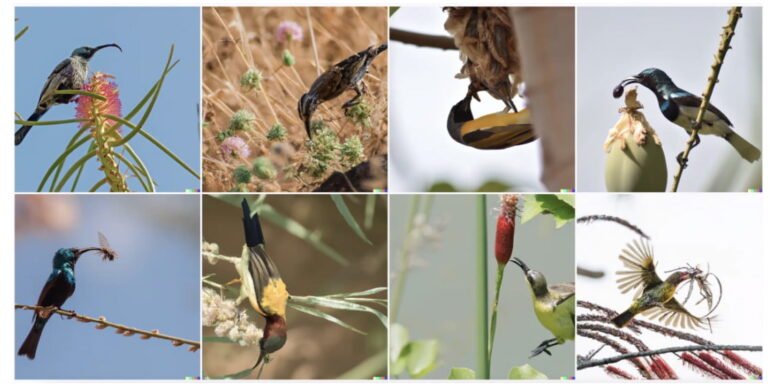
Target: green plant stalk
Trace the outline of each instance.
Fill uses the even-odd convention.
[[[476,309],[477,315],[476,319],[477,323],[476,333],[477,343],[477,363],[478,368],[477,373],[480,379],[490,379],[489,357],[488,354],[489,343],[487,319],[488,321],[488,310],[487,247],[486,196],[482,194],[477,196],[477,259],[476,278],[477,282],[476,287]]]
[[[85,168],[85,164],[81,165],[71,185],[70,192],[75,192],[80,179],[83,172]],[[93,150],[95,148],[95,144],[91,143],[88,150],[89,151]],[[63,161],[58,170],[57,171],[56,177],[58,177],[59,172],[63,166]],[[55,177],[54,182],[56,179]],[[52,185],[53,187],[53,182]]]
[[[407,218],[407,222],[406,235],[401,249],[400,256],[399,265],[391,301],[391,307],[390,318],[391,322],[396,322],[397,320],[406,280],[408,267],[408,260],[411,247],[411,236],[421,196],[419,195],[413,195],[411,200],[409,212]]]
[[[73,165],[65,174],[60,183],[55,187],[55,192],[60,192],[69,179],[75,171],[92,157],[96,156],[96,150],[88,152],[77,161]]]
[[[495,338],[496,328],[498,309],[499,298],[506,264],[497,264],[497,276],[496,281],[495,296],[492,308],[492,313],[490,325],[489,345],[488,350],[488,361],[491,367],[494,342]]]
[[[114,155],[114,149],[110,146],[105,133],[105,123],[98,114],[95,116],[94,135],[97,152],[97,156],[102,166],[101,168],[110,186],[110,192],[128,192],[128,188],[126,184],[125,177],[120,173],[118,165]]]
[[[78,147],[91,139],[90,135],[86,135],[82,138],[79,138],[88,131],[90,127],[89,124],[81,126],[81,127],[72,138],[65,149],[65,152],[50,166],[56,168],[49,191],[52,191],[59,177],[61,170],[66,162],[67,157]],[[50,167],[41,183],[38,192],[40,192],[50,174]]]

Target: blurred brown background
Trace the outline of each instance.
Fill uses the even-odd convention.
[[[356,235],[344,220],[329,195],[274,195],[263,200],[281,214],[298,222],[318,236],[328,245],[350,261],[349,266],[343,266],[321,253],[306,241],[295,236],[265,219],[261,219],[268,252],[278,267],[290,293],[294,295],[324,295],[360,291],[387,285],[387,201],[385,196],[376,196],[374,219],[370,230],[364,227],[366,196],[345,196],[344,200],[353,215],[373,245],[368,245]],[[264,369],[262,379],[324,379],[344,377],[365,378],[386,375],[387,331],[374,315],[366,313],[321,309],[368,334],[364,336],[327,321],[288,308],[287,312],[288,340],[284,347],[272,355],[272,360]],[[203,196],[203,240],[219,244],[221,254],[238,257],[241,253],[244,240],[241,208],[210,196]],[[258,346],[242,347],[235,344],[203,343],[203,375],[209,377],[219,377],[241,371],[253,365],[259,353]],[[212,279],[222,284],[238,277],[232,264],[221,261],[214,266],[203,260],[203,275],[216,274]],[[251,321],[256,314],[245,302],[240,308],[248,310]],[[214,336],[213,329],[203,328],[203,336]],[[265,322],[259,318],[258,326],[262,328]],[[376,298],[386,298],[385,293],[379,293]],[[255,195],[246,197],[254,201]]]

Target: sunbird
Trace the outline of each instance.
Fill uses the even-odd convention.
[[[625,86],[634,83],[641,84],[653,92],[658,100],[659,108],[665,118],[681,127],[689,134],[695,122],[702,98],[676,86],[670,77],[662,70],[655,68],[648,68],[637,74],[625,79],[612,91],[615,98],[619,98]],[[742,137],[733,130],[733,125],[724,113],[710,103],[709,103],[704,114],[702,126],[698,133],[700,135],[716,135],[725,139],[741,156],[746,161],[753,162],[759,159],[761,155],[760,150]],[[699,138],[695,143],[699,143]]]
[[[451,108],[447,121],[447,129],[451,137],[458,143],[478,149],[487,150],[503,149],[532,142],[537,139],[531,123],[530,113],[527,108],[520,111],[511,113],[496,113],[487,115],[474,119],[470,104],[472,96],[470,94]]]
[[[342,108],[347,109],[357,104],[367,90],[363,80],[371,64],[379,54],[387,49],[388,44],[382,44],[378,46],[371,46],[341,61],[319,76],[313,83],[308,92],[302,95],[298,103],[298,115],[304,122],[308,137],[312,139],[311,125],[312,115],[321,103],[336,98],[349,89],[354,90],[356,94],[353,98],[343,104]]]
[[[283,347],[287,340],[286,309],[289,294],[276,266],[266,252],[264,238],[258,214],[252,216],[248,202],[244,199],[242,203],[244,232],[246,244],[250,251],[249,262],[249,275],[252,281],[255,292],[255,296],[249,296],[250,303],[256,312],[265,318],[265,325],[263,335],[259,342],[260,352],[258,359],[252,369],[258,367],[263,361],[267,355],[277,351]]]
[[[661,280],[655,269],[657,262],[655,261],[651,245],[645,241],[641,242],[636,240],[626,246],[619,257],[626,269],[618,272],[619,277],[617,281],[618,287],[622,293],[626,293],[634,289],[638,289],[629,308],[612,319],[613,324],[620,329],[625,326],[637,315],[642,313],[651,318],[661,320],[664,324],[693,329],[703,326],[707,320],[693,315],[683,307],[674,296],[679,284],[695,277],[698,270],[688,269],[672,272],[665,280]]]
[[[530,359],[544,352],[551,356],[549,348],[562,344],[569,340],[574,340],[575,336],[575,287],[574,282],[566,283],[559,283],[548,286],[545,276],[538,271],[532,270],[518,257],[514,257],[511,261],[520,267],[524,273],[531,289],[534,312],[541,325],[552,333],[554,337],[546,340],[539,344],[531,353]]]
[[[36,306],[59,308],[74,294],[76,286],[75,273],[75,266],[81,255],[90,251],[99,251],[105,260],[113,260],[116,254],[110,248],[94,247],[86,248],[61,248],[55,254],[53,260],[53,269],[46,282],[39,296]],[[30,360],[35,358],[38,345],[44,328],[53,313],[46,310],[37,310],[33,317],[33,325],[18,352],[18,356],[27,356]]]
[[[88,71],[88,62],[96,53],[102,49],[109,47],[113,47],[118,48],[122,53],[122,48],[118,45],[113,43],[94,47],[81,47],[74,50],[69,57],[60,62],[49,75],[40,95],[37,106],[31,116],[28,117],[27,121],[37,121],[53,106],[59,104],[66,104],[71,102],[77,98],[74,95],[66,94],[57,95],[54,91],[61,90],[81,90],[87,79]],[[31,125],[25,125],[18,129],[15,134],[15,145],[20,145],[32,127]]]

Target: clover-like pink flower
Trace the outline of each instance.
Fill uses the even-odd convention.
[[[225,139],[220,146],[221,151],[227,156],[236,157],[236,156],[244,159],[248,158],[251,153],[249,147],[244,140],[237,136],[230,136]]]
[[[282,21],[278,26],[276,30],[276,38],[278,42],[283,43],[294,41],[301,41],[303,38],[303,31],[301,26],[297,23],[293,21]]]

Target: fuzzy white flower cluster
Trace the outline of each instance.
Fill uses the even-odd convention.
[[[206,327],[213,327],[216,335],[220,337],[225,337],[243,346],[259,345],[258,344],[263,335],[263,331],[254,324],[249,322],[248,315],[245,311],[239,311],[235,300],[227,299],[215,290],[208,288],[204,288],[202,296],[202,324]]]
[[[219,253],[219,245],[215,243],[203,242],[202,248],[203,254],[208,253],[216,255],[220,254]],[[217,258],[208,255],[204,255],[207,262],[214,265],[218,262]]]

